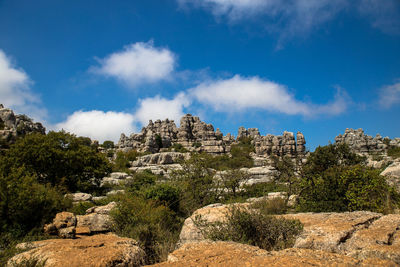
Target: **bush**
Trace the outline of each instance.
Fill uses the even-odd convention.
[[[157,184],[147,189],[144,194],[147,199],[151,199],[157,201],[158,204],[163,205],[174,211],[174,212],[178,212],[179,210],[180,195],[180,191],[178,188],[166,183],[161,183],[163,184]]]
[[[201,219],[201,217],[197,217],[194,222],[201,230],[204,236],[210,239],[215,240],[231,241],[238,242],[260,247],[260,248],[268,250],[276,250],[288,248],[293,246],[296,236],[301,233],[303,227],[299,220],[289,220],[282,218],[278,218],[268,215],[257,210],[249,210],[233,206],[229,210],[229,214],[225,222],[208,223]]]
[[[258,201],[252,204],[251,207],[252,208],[260,210],[262,213],[267,214],[284,214],[286,213],[288,209],[286,201],[282,198],[278,197],[271,199]]]
[[[48,222],[54,217],[56,213],[71,206],[71,202],[67,200],[57,191],[52,187],[48,185],[39,184],[35,175],[30,173],[23,167],[18,169],[13,169],[9,176],[0,175],[0,220],[1,232],[12,232],[14,237],[18,238],[23,236],[35,228],[40,228],[43,224]]]
[[[130,194],[126,194],[121,196],[116,208],[111,213],[114,223],[114,230],[119,235],[136,239],[141,247],[145,250],[148,264],[152,264],[161,260],[165,260],[168,254],[174,247],[179,235],[179,231],[182,223],[167,207],[160,205],[155,201],[146,199]]]
[[[400,157],[400,147],[390,147],[387,152],[387,155],[395,159]]]
[[[136,173],[133,175],[133,179],[126,183],[126,187],[127,187],[129,191],[134,193],[136,192],[143,193],[144,189],[145,189],[151,186],[155,185],[156,181],[158,177],[155,175],[149,170],[144,170],[146,171]]]
[[[173,148],[175,152],[178,152],[185,153],[189,151],[185,148],[184,148],[182,144],[176,143],[177,144],[173,144],[171,147],[172,150]]]
[[[7,176],[13,168],[18,168],[23,166],[29,172],[34,173],[39,183],[44,184],[48,183],[53,186],[61,187],[65,187],[67,191],[74,192],[78,191],[87,192],[91,192],[97,189],[101,179],[111,171],[111,167],[104,154],[98,152],[96,148],[91,146],[86,138],[79,138],[66,132],[51,132],[46,135],[35,133],[27,135],[23,138],[19,139],[5,154],[0,163],[0,172]]]
[[[249,175],[246,173],[240,170],[236,169],[232,169],[225,172],[226,173],[221,174],[221,178],[223,187],[227,190],[229,194],[228,195],[231,193],[234,198],[237,196],[237,193],[240,188],[241,182],[247,179],[248,179]]]
[[[299,201],[299,210],[304,211],[322,212],[327,211],[344,211],[367,210],[386,213],[392,211],[395,207],[399,205],[399,195],[387,183],[385,178],[379,174],[380,171],[369,168],[359,165],[354,166],[336,167],[332,167],[321,174],[312,176],[307,179],[303,179],[301,184],[302,190]]]
[[[127,152],[119,151],[116,153],[116,157],[114,161],[113,167],[113,171],[118,171],[129,172],[130,163],[131,161],[135,161],[139,156],[143,155],[143,153],[140,153],[135,150],[131,150]]]
[[[104,141],[102,145],[103,148],[108,149],[113,149],[114,147],[114,142],[112,141],[106,140],[108,141]]]
[[[160,135],[156,134],[155,137],[155,141],[158,147],[159,148],[163,148],[163,144],[162,139]]]
[[[199,208],[217,201],[220,195],[217,190],[219,186],[218,185],[214,178],[215,171],[210,169],[207,165],[207,161],[202,154],[193,154],[191,158],[182,164],[182,170],[173,171],[171,178],[182,193],[181,206],[182,211],[188,214]]]

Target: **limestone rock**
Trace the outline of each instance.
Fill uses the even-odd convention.
[[[381,174],[382,175],[386,177],[387,177],[387,181],[390,185],[395,187],[399,193],[400,191],[400,161],[396,161],[387,167]]]
[[[83,228],[87,229],[87,227],[90,231],[89,235],[90,234],[95,233],[106,232],[110,232],[112,228],[112,221],[110,216],[106,214],[89,213],[91,214],[82,215],[78,215],[76,216],[77,220],[76,228]]]
[[[162,165],[173,164],[178,162],[182,160],[186,160],[190,158],[190,154],[189,153],[169,152],[165,152],[161,153],[157,153],[143,156],[140,157],[135,161],[130,164],[134,167],[138,167],[154,165]]]
[[[378,134],[374,137],[365,134],[362,128],[356,130],[347,128],[342,136],[340,133],[335,139],[335,144],[339,144],[346,143],[354,153],[360,153],[364,154],[371,153],[382,153],[386,151],[388,146],[385,140],[387,138],[383,138]],[[397,142],[398,138],[393,140],[390,144],[394,146],[400,146],[400,143]]]
[[[280,156],[287,155],[294,156],[299,155],[303,155],[305,151],[305,141],[304,136],[300,133],[297,134],[297,143],[292,132],[284,132],[283,136],[272,136],[274,135],[261,136],[259,130],[256,128],[245,129],[244,127],[239,128],[238,136],[237,140],[228,133],[225,137],[218,128],[215,132],[213,125],[201,121],[199,117],[194,116],[187,114],[181,118],[179,128],[176,127],[174,121],[166,120],[162,121],[158,120],[155,122],[150,121],[146,127],[143,127],[141,132],[136,134],[131,134],[129,137],[122,133],[117,147],[124,152],[133,149],[142,152],[149,152],[153,153],[162,152],[173,145],[180,145],[190,152],[196,151],[217,154],[229,153],[231,149],[231,145],[237,143],[240,138],[245,137],[252,137],[258,155],[276,155]],[[154,156],[147,156],[149,157],[133,163],[135,167],[139,167],[143,164],[157,164],[156,161],[163,161]]]
[[[66,194],[65,196],[66,198],[70,198],[73,202],[81,202],[88,201],[92,200],[92,195],[87,193],[72,193],[70,194]]]
[[[168,257],[168,261],[151,266],[165,267],[168,266],[245,266],[291,266],[295,267],[302,266],[389,266],[395,266],[395,262],[373,258],[363,260],[359,260],[343,255],[321,251],[317,251],[306,249],[288,249],[280,251],[276,251],[268,252],[257,247],[248,245],[231,242],[226,242],[216,241],[218,242],[202,241],[204,242],[186,244],[173,252]]]
[[[23,260],[36,259],[41,262],[45,262],[44,267],[79,266],[96,266],[100,267],[115,266],[143,266],[145,259],[145,252],[140,248],[135,240],[128,238],[123,238],[112,234],[80,237],[79,239],[55,239],[33,242],[33,249],[16,255],[8,261],[7,266],[11,267],[20,264]]]
[[[95,206],[90,208],[86,210],[86,214],[96,213],[98,214],[109,215],[112,209],[114,209],[117,205],[117,203],[115,202],[111,202],[106,205],[102,206]]]
[[[41,123],[36,123],[30,118],[25,115],[15,115],[12,109],[5,108],[0,103],[0,141],[2,141],[10,144],[15,142],[17,137],[27,135],[25,134],[37,132],[38,133],[45,134],[45,129]],[[1,149],[1,142],[0,147]]]

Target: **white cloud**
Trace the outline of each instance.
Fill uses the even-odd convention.
[[[134,122],[135,120],[132,114],[121,112],[114,112],[112,111],[106,112],[95,110],[90,111],[76,111],[66,119],[66,121],[56,124],[54,129],[59,130],[63,129],[79,136],[86,136],[99,141],[102,142],[106,140],[118,141],[121,133],[131,133],[135,131]]]
[[[175,55],[169,50],[165,48],[160,48],[154,47],[153,42],[144,43],[142,42],[126,45],[122,51],[113,53],[104,58],[99,60],[100,66],[91,68],[91,71],[95,73],[115,78],[129,86],[134,87],[142,83],[152,83],[164,80],[170,79],[175,65]]]
[[[21,69],[16,68],[4,52],[0,49],[0,103],[4,104],[4,106],[14,109],[18,113],[25,113],[37,120],[42,120],[46,115],[46,109],[39,107],[40,102],[40,98],[32,92],[30,86],[32,82],[27,74]]]
[[[172,99],[163,98],[158,95],[154,97],[150,98],[146,98],[139,101],[139,106],[135,114],[135,118],[143,125],[147,125],[147,124],[150,119],[154,121],[158,119],[163,120],[167,118],[171,120],[175,120],[176,123],[179,123],[180,118],[184,115],[183,109],[189,105],[190,101],[184,93],[180,93]]]
[[[360,3],[358,7],[359,12],[370,20],[373,27],[378,29],[386,33],[391,34],[400,34],[400,1],[396,0],[360,0]]]
[[[388,108],[392,107],[392,106],[400,103],[400,82],[398,82],[398,83],[381,88],[380,93],[379,102],[380,106],[384,108]]]
[[[347,107],[347,101],[344,94],[339,91],[338,92],[333,102],[325,105],[318,105],[311,103],[306,103],[295,99],[293,95],[289,93],[285,86],[269,81],[263,80],[257,77],[245,78],[237,75],[229,79],[205,82],[190,90],[191,95],[200,102],[211,107],[217,111],[230,112],[241,112],[246,109],[251,108],[257,108],[273,112],[277,112],[292,115],[300,114],[306,116],[313,116],[323,114],[335,115],[344,112]]]
[[[397,0],[333,0],[177,0],[180,5],[184,7],[200,7],[210,11],[216,18],[225,18],[231,23],[237,23],[244,20],[255,19],[262,19],[263,26],[270,32],[278,35],[278,45],[286,40],[298,35],[303,36],[307,35],[316,28],[331,20],[341,11],[348,10],[359,12],[362,16],[366,16],[371,22],[372,26],[388,33],[400,32],[399,12],[400,8],[400,2]]]

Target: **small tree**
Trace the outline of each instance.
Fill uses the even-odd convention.
[[[231,169],[233,170],[224,171],[226,172],[221,174],[221,178],[223,187],[228,190],[233,194],[233,197],[236,197],[237,192],[240,188],[241,182],[249,178],[249,174],[238,169]]]
[[[296,165],[299,164],[297,159],[294,160],[288,156],[281,157],[273,156],[272,159],[272,164],[273,166],[276,170],[277,171],[275,175],[275,182],[283,183],[287,185],[288,191],[288,197],[293,194],[296,193],[299,180],[299,179],[296,174]]]
[[[114,142],[109,140],[105,141],[104,141],[102,145],[103,148],[108,149],[113,149],[114,147]]]

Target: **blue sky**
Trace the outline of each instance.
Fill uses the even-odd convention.
[[[400,0],[146,0],[105,1],[0,0],[0,103],[43,122],[48,129],[66,129],[79,135],[89,136],[102,141],[106,139],[118,140],[120,133],[138,132],[149,119],[179,119],[184,113],[191,113],[221,129],[224,134],[229,132],[236,135],[239,126],[259,128],[262,134],[281,134],[284,130],[304,132],[308,148],[312,150],[318,145],[325,145],[346,128],[364,128],[367,134],[394,137],[400,136]]]

